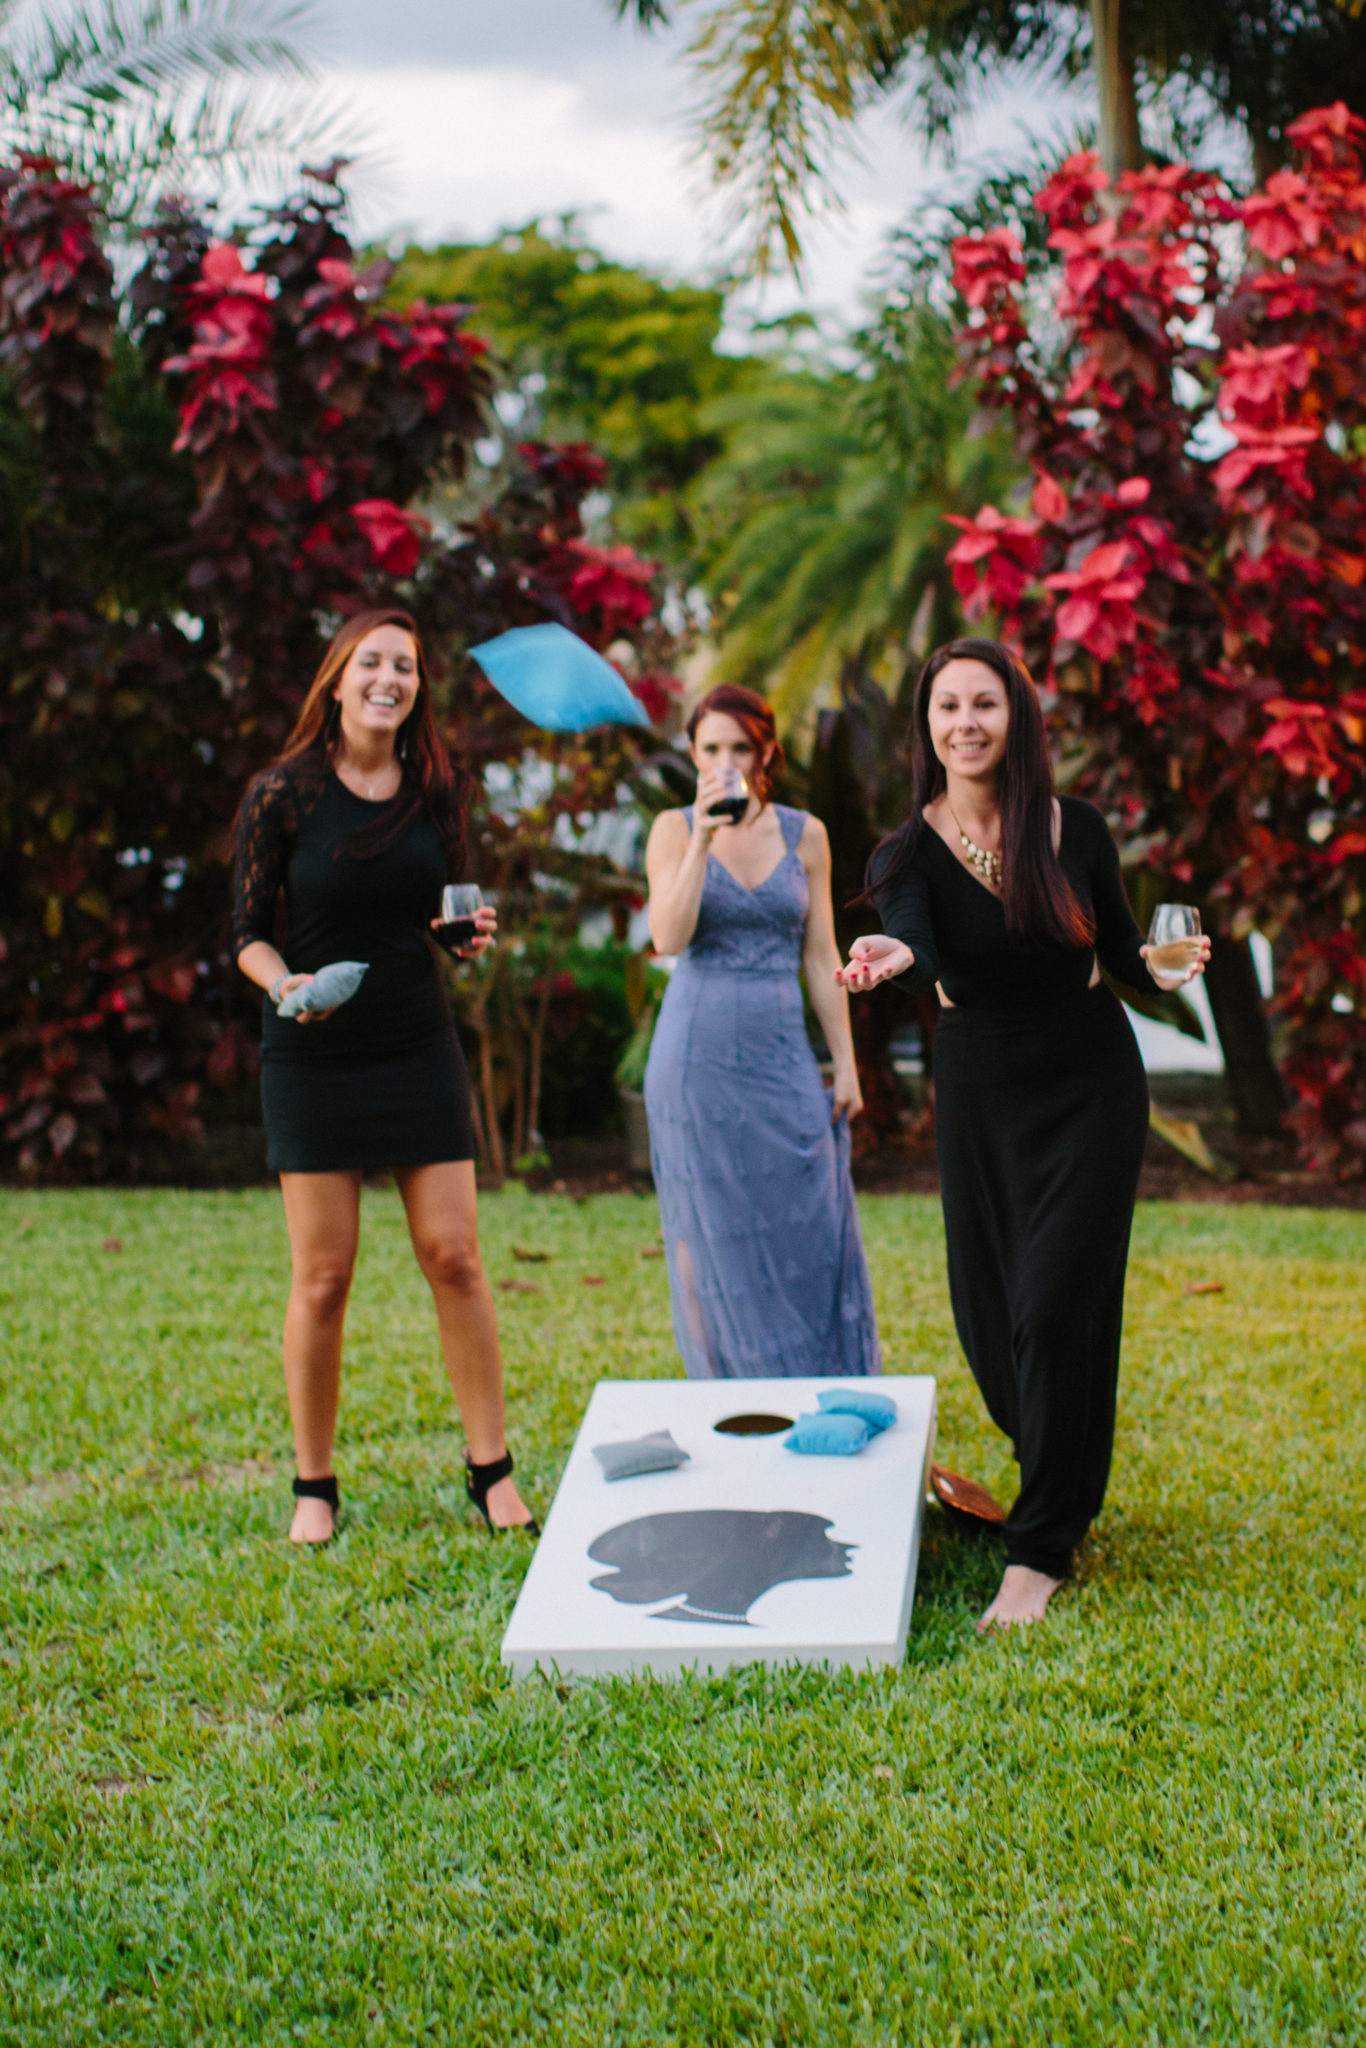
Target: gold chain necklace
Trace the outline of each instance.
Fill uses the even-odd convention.
[[[956,827],[968,861],[978,876],[991,888],[998,889],[1002,886],[1003,863],[1001,852],[984,849],[977,845],[965,831],[945,796],[945,804]]]

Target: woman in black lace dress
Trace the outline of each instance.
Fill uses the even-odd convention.
[[[1011,1438],[1020,1467],[1020,1493],[1006,1521],[1007,1563],[1002,1586],[980,1627],[1040,1619],[1104,1497],[1112,1451],[1127,1249],[1148,1120],[1147,1085],[1132,1029],[1099,969],[1131,988],[1178,986],[1203,968],[1208,940],[1190,973],[1153,970],[1124,894],[1117,852],[1102,815],[1089,803],[1054,796],[1043,720],[1028,672],[1002,645],[968,638],[937,650],[920,676],[914,704],[914,800],[909,822],[874,854],[869,879],[885,933],[857,940],[839,980],[856,991],[901,974],[915,990],[937,989],[942,1008],[933,1043],[937,1137],[951,1297],[958,1334],[993,1421]]]
[[[417,1260],[434,1296],[443,1355],[467,1434],[467,1491],[492,1527],[534,1526],[510,1478],[496,1317],[478,1246],[469,1081],[428,936],[445,882],[459,873],[464,850],[463,782],[436,731],[423,655],[412,619],[400,611],[370,611],[349,620],[334,637],[282,754],[248,787],[238,819],[234,941],[239,968],[264,990],[262,1094],[270,1166],[280,1174],[293,1265],[283,1349],[298,1468],[292,1541],[324,1542],[332,1533],[339,1500],[332,1461],[345,1311],[357,1249],[361,1177],[367,1171],[395,1172]],[[337,1009],[285,1018],[277,1006],[324,966],[344,959],[367,963],[358,993]],[[484,908],[470,955],[493,943],[496,914]]]

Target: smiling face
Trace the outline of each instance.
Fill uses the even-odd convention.
[[[701,719],[691,744],[692,758],[700,774],[715,768],[736,768],[749,782],[757,765],[761,765],[754,746],[740,723],[728,713],[713,710]],[[762,758],[766,761],[773,751],[770,747]]]
[[[993,785],[1005,754],[1009,720],[1009,703],[1005,681],[986,663],[971,658],[957,658],[947,662],[932,681],[927,717],[934,754],[950,774],[962,779]]]
[[[343,731],[351,737],[371,741],[386,733],[392,740],[412,710],[420,684],[416,646],[411,634],[396,625],[384,624],[369,632],[354,648],[332,693],[340,708]]]

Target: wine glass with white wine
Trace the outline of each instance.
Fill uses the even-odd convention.
[[[1200,912],[1192,905],[1163,903],[1154,910],[1148,934],[1149,951],[1147,957],[1149,968],[1163,974],[1189,976],[1202,957]]]

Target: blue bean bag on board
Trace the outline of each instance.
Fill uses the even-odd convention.
[[[800,1416],[782,1441],[789,1450],[804,1455],[829,1456],[851,1456],[861,1452],[869,1440],[869,1428],[862,1419],[854,1415],[821,1413]]]
[[[897,1404],[890,1396],[865,1389],[840,1387],[822,1390],[818,1395],[818,1406],[824,1413],[854,1415],[863,1420],[871,1433],[878,1434],[894,1425],[898,1416]]]

